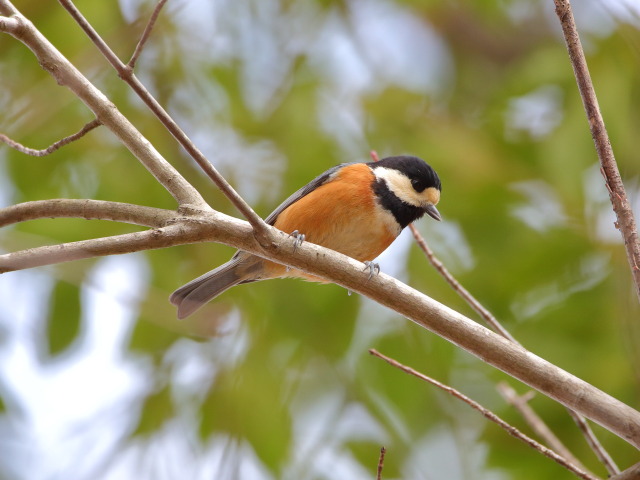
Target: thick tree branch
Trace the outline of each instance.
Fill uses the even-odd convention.
[[[396,361],[384,355],[373,349],[368,351],[373,355],[384,360],[391,365],[408,374],[412,375],[437,387],[466,403],[474,409],[481,413],[484,417],[498,425],[509,434],[520,440],[540,453],[555,461],[579,477],[586,480],[594,480],[598,479],[591,474],[586,472],[580,467],[572,463],[566,458],[558,454],[552,450],[537,442],[503,420],[490,410],[453,388]]]
[[[617,165],[601,113],[580,40],[569,0],[554,0],[556,12],[560,20],[570,59],[589,124],[590,129],[594,142],[614,211],[617,217],[616,226],[622,233],[628,260],[635,283],[637,296],[640,300],[640,244],[636,223]]]
[[[106,220],[133,224],[150,227],[160,227],[166,225],[170,220],[174,220],[176,215],[175,211],[161,209],[118,202],[103,201],[87,199],[52,199],[48,200],[26,202],[0,209],[0,227],[29,220],[48,218],[81,218],[89,220]]]
[[[77,9],[71,0],[58,0],[70,14],[120,76],[144,102],[179,143],[249,222],[253,227],[257,238],[262,242],[268,238],[265,223],[206,158],[190,139],[138,79],[130,66],[124,64]]]
[[[640,449],[640,413],[625,404],[497,334],[389,276],[382,273],[370,279],[362,269],[362,263],[334,251],[306,242],[294,252],[289,235],[268,226],[269,240],[264,248],[258,243],[249,224],[218,212],[211,212],[187,219],[176,216],[176,223],[162,228],[103,239],[90,240],[57,246],[39,248],[0,256],[0,272],[4,272],[77,259],[208,241],[223,243],[325,278],[350,290],[364,295],[404,316],[457,345],[481,359],[603,426]]]
[[[11,16],[11,22],[0,22],[0,31],[10,34],[29,48],[34,54],[42,67],[54,77],[59,84],[68,88],[92,110],[98,121],[114,133],[121,141],[171,194],[180,205],[190,205],[195,208],[206,209],[210,208],[199,194],[155,149],[116,107],[92,84],[36,29],[32,23],[18,12],[9,0],[0,0],[0,14]]]

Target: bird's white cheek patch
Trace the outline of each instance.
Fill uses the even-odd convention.
[[[382,167],[374,168],[374,173],[376,177],[385,181],[389,189],[393,193],[401,200],[406,203],[415,206],[422,206],[424,203],[424,197],[414,189],[409,178],[397,170]]]

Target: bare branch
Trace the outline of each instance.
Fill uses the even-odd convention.
[[[143,250],[158,248],[174,245],[178,233],[182,227],[175,225],[160,229],[155,229],[114,236],[41,247],[32,248],[3,255],[0,255],[0,274],[16,270],[102,256],[130,253]]]
[[[195,208],[204,209],[210,208],[199,194],[154,148],[116,107],[92,84],[36,29],[32,23],[18,12],[9,0],[0,0],[0,13],[12,16],[12,29],[3,31],[10,34],[27,46],[35,55],[42,67],[56,79],[57,83],[68,88],[92,110],[98,120],[118,137],[121,141],[171,194],[180,205],[190,205]]]
[[[425,240],[415,226],[412,223],[409,227],[419,247],[421,248],[432,265],[458,294],[469,304],[474,311],[479,314],[492,329],[512,342],[519,343],[501,324],[490,311],[485,308],[466,288],[464,288],[437,257],[427,244]]]
[[[87,199],[53,199],[47,200],[26,202],[0,209],[0,227],[29,220],[48,218],[81,218],[89,220],[94,219],[121,222],[150,227],[160,227],[175,219],[176,212],[162,209],[117,202],[103,201]]]
[[[39,157],[48,155],[54,152],[64,146],[82,137],[86,134],[100,125],[99,120],[95,119],[88,123],[79,131],[56,142],[44,149],[38,150],[27,147],[13,140],[0,132],[0,140],[16,150],[28,155]]]
[[[384,464],[384,460],[386,452],[386,449],[383,445],[380,450],[379,460],[378,462],[376,480],[382,480],[382,473]]]
[[[439,335],[488,363],[598,423],[635,446],[640,448],[640,413],[616,399],[510,341],[391,277],[383,273],[369,279],[360,262],[334,251],[306,242],[293,251],[291,240],[288,234],[268,226],[269,239],[263,247],[255,237],[252,227],[247,223],[218,212],[203,212],[200,216],[187,218],[176,216],[175,222],[163,228],[103,239],[91,240],[0,255],[0,272],[5,272],[77,259],[167,247],[190,243],[212,241],[225,244],[327,279],[351,291],[362,294],[408,318],[417,324]]]
[[[537,442],[503,420],[494,413],[457,390],[396,361],[384,355],[373,349],[368,350],[373,355],[384,360],[391,365],[405,372],[429,383],[439,388],[466,403],[474,409],[481,413],[484,417],[500,426],[508,433],[564,467],[579,477],[586,480],[596,480],[597,478],[592,475],[587,473],[552,450]]]
[[[638,463],[618,474],[610,477],[608,480],[638,480],[640,477],[640,463]]]
[[[550,448],[570,462],[586,472],[592,474],[584,466],[568,449],[531,407],[528,403],[528,395],[519,396],[515,390],[505,382],[501,382],[497,385],[497,389],[506,402],[513,406],[522,416],[526,422],[540,438],[544,440]]]
[[[621,232],[624,241],[627,257],[636,286],[636,292],[640,300],[640,243],[635,218],[624,188],[602,116],[579,37],[569,0],[554,0],[556,13],[560,20],[570,59],[588,120],[591,133],[594,142],[613,208],[617,217],[616,226]]]
[[[620,469],[615,462],[596,437],[590,426],[583,417],[572,410],[568,409],[569,413],[576,423],[583,434],[588,444],[600,461],[611,475],[620,473]]]
[[[71,0],[58,0],[70,14],[118,73],[121,78],[127,83],[144,102],[179,143],[249,222],[254,229],[256,237],[263,243],[268,236],[266,224],[222,176],[193,143],[190,139],[137,78],[130,67],[124,64],[77,9]]]
[[[495,331],[511,341],[520,344],[485,307],[462,286],[435,255],[415,226],[411,223],[410,228],[416,241],[434,267],[445,279],[450,285],[487,323]],[[610,473],[616,473],[620,471],[611,457],[600,443],[584,418],[569,408],[568,413],[575,421],[591,447]],[[545,427],[545,432],[540,431],[536,432],[547,440],[551,446],[574,464],[587,471],[582,465],[557,438],[531,408],[525,403],[530,412],[529,417],[522,412],[514,402],[514,405],[527,420],[531,419],[535,416],[538,420],[538,424]],[[500,384],[497,389],[500,390]]]
[[[134,53],[131,58],[127,64],[133,70],[137,61],[143,49],[147,42],[154,27],[161,10],[165,4],[166,4],[167,0],[159,0],[159,1],[155,8],[135,49]]]

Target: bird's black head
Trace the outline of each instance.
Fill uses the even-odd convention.
[[[368,163],[376,178],[373,187],[382,206],[392,213],[402,228],[422,216],[426,213],[436,220],[441,220],[440,214],[434,206],[439,202],[441,190],[441,182],[434,169],[421,159],[414,156],[396,156],[385,158],[377,162]]]

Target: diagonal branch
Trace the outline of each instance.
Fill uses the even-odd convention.
[[[616,463],[600,442],[584,417],[568,408],[568,412],[575,422],[585,438],[589,446],[595,454],[600,462],[603,464],[610,475],[620,473],[620,470]]]
[[[267,225],[268,239],[264,246],[259,243],[248,223],[217,212],[204,212],[198,217],[185,218],[176,215],[175,221],[161,228],[119,236],[27,250],[0,256],[0,272],[4,272],[84,258],[152,249],[197,242],[213,241],[225,244],[327,279],[351,291],[359,293],[393,310],[537,390],[598,423],[640,449],[640,413],[616,399],[521,347],[384,273],[369,279],[362,269],[362,263],[337,252],[306,242],[293,251],[289,235]]]
[[[570,0],[554,0],[556,13],[560,20],[571,63],[587,117],[592,137],[594,142],[613,208],[617,218],[615,225],[621,232],[624,241],[627,257],[636,286],[636,292],[640,301],[640,243],[635,218],[622,181],[608,136],[581,44],[571,7]]]
[[[48,218],[81,218],[89,220],[106,220],[150,227],[160,227],[165,225],[171,220],[175,219],[176,214],[174,211],[125,203],[84,199],[49,199],[51,200],[34,201],[22,203],[0,209],[0,227],[29,220]]]
[[[412,375],[437,387],[466,403],[474,409],[481,413],[484,417],[498,425],[508,433],[549,458],[553,460],[579,477],[586,480],[596,480],[596,477],[586,472],[552,450],[537,442],[503,420],[485,407],[455,389],[421,373],[390,358],[380,353],[374,349],[370,349],[369,353],[382,359],[391,365],[408,374]]]
[[[439,259],[437,258],[415,226],[412,223],[409,227],[418,245],[423,251],[431,264],[449,284],[471,307],[475,311],[479,314],[492,329],[506,338],[515,343],[520,343],[510,333],[495,317],[491,312],[487,309],[465,288],[460,283],[449,271]]]
[[[189,205],[198,209],[210,209],[198,192],[168,163],[103,93],[87,80],[78,69],[74,66],[13,6],[9,0],[0,0],[0,15],[11,16],[0,21],[0,30],[11,35],[28,47],[34,54],[42,67],[55,78],[59,85],[69,88],[95,115],[98,121],[114,133],[119,139],[172,195],[180,205]]]
[[[409,226],[417,243],[423,251],[432,265],[445,279],[450,285],[485,321],[493,330],[514,343],[520,344],[485,307],[463,287],[436,256],[416,227],[413,224]],[[618,473],[619,469],[611,457],[599,441],[585,419],[577,413],[568,408],[568,413],[576,423],[591,448],[610,474]],[[564,447],[540,418],[538,424],[545,429],[537,432],[543,438],[548,439],[550,445],[557,446],[556,450],[561,452],[569,460],[576,458]],[[522,413],[526,420],[532,417],[523,414],[522,410],[513,402],[514,407]],[[504,393],[498,384],[498,389],[504,397]],[[533,415],[537,416],[531,408],[527,406]],[[582,466],[577,460],[572,463]]]
[[[514,407],[521,415],[536,434],[536,435],[542,439],[555,451],[560,455],[579,468],[591,474],[584,466],[568,449],[554,433],[549,428],[528,403],[528,399],[525,395],[519,396],[515,390],[506,382],[500,382],[497,386],[498,391],[506,401]],[[530,390],[529,393],[534,393]]]
[[[267,235],[266,224],[212,165],[178,125],[169,115],[138,79],[130,66],[124,64],[110,48],[75,6],[71,0],[58,0],[78,24],[122,78],[144,102],[179,143],[249,222],[252,226],[258,239],[262,241]]]
[[[86,134],[100,125],[99,120],[95,119],[83,126],[81,130],[56,142],[44,149],[33,149],[25,146],[13,140],[0,132],[0,140],[12,148],[25,154],[33,156],[40,157],[48,155],[68,144],[82,137]]]

